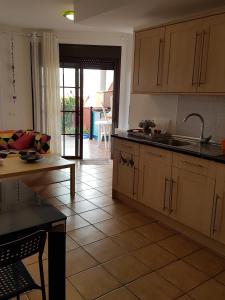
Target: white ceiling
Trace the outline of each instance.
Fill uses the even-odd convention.
[[[139,28],[145,26],[152,25],[206,10],[225,5],[225,0],[73,0],[58,0],[0,0],[0,24],[30,28],[42,29],[69,30],[94,30],[107,31],[130,32],[135,28]],[[73,9],[74,5],[77,15],[77,19],[75,25],[61,16],[62,11],[66,9]]]

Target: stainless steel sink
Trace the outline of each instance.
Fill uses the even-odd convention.
[[[178,147],[187,146],[191,144],[190,142],[183,140],[176,139],[172,138],[155,138],[153,141],[158,143],[174,146]]]

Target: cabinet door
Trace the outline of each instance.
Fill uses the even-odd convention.
[[[212,216],[211,237],[216,240],[225,244],[225,166],[217,163],[216,187],[214,201],[213,212]]]
[[[171,217],[175,219],[179,222],[192,228],[206,235],[210,235],[211,222],[213,203],[215,184],[215,180],[211,178],[204,174],[199,174],[191,172],[186,170],[173,167],[172,170],[172,184],[171,191],[172,195],[171,210]]]
[[[202,34],[203,44],[202,60],[198,92],[219,93],[225,93],[225,38],[225,14],[205,18],[205,29]]]
[[[113,189],[130,198],[135,199],[137,198],[137,194],[138,174],[138,157],[129,153],[117,150],[114,152],[113,171]]]
[[[133,91],[136,92],[146,93],[151,92],[157,92],[161,90],[162,80],[162,70],[163,56],[164,40],[164,36],[165,28],[164,27],[136,33],[135,38],[135,52],[134,63],[133,86]]]
[[[185,22],[169,26],[166,27],[165,36],[165,59],[163,75],[164,76],[163,85],[163,91],[168,92],[176,93],[177,92],[196,92],[197,86],[199,65],[200,61],[201,45],[201,23],[199,20],[193,21]]]
[[[162,213],[168,214],[168,206],[170,194],[171,163],[172,157],[170,152],[164,156],[163,152],[156,148],[154,149],[149,147],[143,151],[142,150],[140,155],[139,182],[139,195],[138,200],[145,205]]]

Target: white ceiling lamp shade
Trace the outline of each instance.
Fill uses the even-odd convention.
[[[73,10],[65,10],[62,15],[67,19],[74,22],[75,20],[75,11]]]

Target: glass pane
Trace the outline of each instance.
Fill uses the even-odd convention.
[[[72,136],[64,136],[66,137],[61,136],[62,146],[62,151],[62,155],[67,156],[75,156],[76,153],[74,152],[76,151],[75,146],[75,136],[71,135]],[[63,152],[64,151],[63,146],[64,140],[65,142],[65,152]],[[64,139],[65,137],[65,141]]]
[[[75,89],[73,88],[65,88],[64,91],[64,110],[67,111],[74,111],[75,109]]]
[[[67,87],[75,87],[75,69],[69,68],[64,68],[64,86]]]
[[[63,113],[64,117],[63,116],[64,123],[65,133],[68,134],[75,134],[75,112],[65,112]],[[63,131],[63,123],[62,125],[62,133]]]

